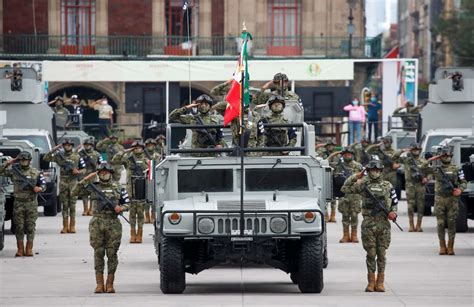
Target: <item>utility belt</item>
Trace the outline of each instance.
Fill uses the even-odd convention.
[[[118,218],[117,214],[115,212],[109,211],[111,212],[103,212],[93,213],[94,218],[95,217],[110,218]]]
[[[36,200],[37,197],[36,196],[32,197],[19,197],[15,196],[15,201],[26,202],[30,202]]]

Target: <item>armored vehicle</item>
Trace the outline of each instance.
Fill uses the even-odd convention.
[[[186,273],[196,274],[219,264],[232,263],[244,264],[253,263],[272,266],[290,274],[291,279],[303,293],[320,293],[323,289],[323,267],[328,266],[326,232],[324,219],[325,201],[332,198],[332,174],[327,162],[316,158],[314,152],[314,127],[304,123],[280,125],[299,127],[300,140],[296,147],[270,148],[245,148],[244,151],[292,151],[298,155],[250,157],[223,156],[232,152],[233,148],[213,149],[173,149],[169,143],[166,157],[153,171],[154,181],[152,195],[156,213],[155,244],[161,275],[161,289],[163,293],[182,293],[186,286]],[[172,130],[180,129],[206,129],[217,125],[168,125],[166,138],[171,139]],[[191,156],[202,153],[221,154],[214,157]],[[266,124],[275,128],[279,125]],[[187,152],[190,156],[182,156]]]

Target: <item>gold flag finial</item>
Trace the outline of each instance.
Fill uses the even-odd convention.
[[[245,21],[243,21],[243,25],[242,32],[247,32],[247,30],[246,26]]]

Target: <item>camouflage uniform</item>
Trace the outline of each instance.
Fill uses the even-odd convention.
[[[420,155],[416,156],[408,152],[406,156],[400,156],[404,151],[397,151],[393,157],[394,161],[404,164],[405,180],[406,184],[405,188],[407,197],[409,224],[409,232],[415,232],[413,231],[421,232],[423,231],[421,227],[424,211],[425,201],[425,182],[424,184],[425,173],[419,168],[427,161],[422,157]],[[417,213],[417,224],[415,229],[414,222],[414,211],[416,207]]]
[[[467,183],[462,170],[460,170],[454,165],[450,163],[442,163],[442,165],[438,167],[434,166],[430,168],[428,160],[423,163],[421,168],[427,173],[433,175],[435,180],[435,204],[434,209],[437,220],[437,230],[440,243],[440,255],[448,254],[450,255],[454,255],[454,241],[456,233],[456,221],[459,209],[460,196],[453,196],[453,190],[447,187],[443,183],[443,176],[441,170],[438,168],[441,168],[455,188],[459,188],[462,192],[467,188]],[[448,234],[448,246],[446,250],[445,231],[446,222],[447,222]]]
[[[338,210],[342,215],[343,233],[343,237],[340,241],[340,243],[345,243],[350,242],[357,243],[358,241],[357,235],[358,219],[358,215],[361,211],[361,200],[359,195],[353,193],[349,190],[345,191],[341,189],[342,192],[345,193],[344,197],[339,198],[338,206]],[[330,166],[334,169],[334,174],[342,176],[347,178],[353,174],[360,172],[362,168],[361,164],[351,159],[350,161],[344,161],[342,157],[336,162],[330,162]],[[350,238],[349,235],[349,229],[350,225],[352,230]]]
[[[232,83],[225,82],[220,84],[219,84],[211,89],[211,90],[210,94],[215,97],[219,99],[223,99],[227,94],[230,89]]]
[[[80,174],[76,175],[72,174],[72,169],[78,169],[82,174],[85,167],[85,163],[79,155],[71,150],[70,152],[65,151],[59,152],[54,149],[44,156],[45,161],[57,163],[60,167],[60,175],[59,198],[62,205],[63,227],[60,233],[75,233],[75,220],[77,196],[72,196],[72,191],[76,185]],[[63,144],[68,143],[67,139]]]
[[[384,292],[384,273],[386,265],[386,253],[391,241],[391,227],[385,212],[381,211],[374,211],[375,205],[374,201],[364,192],[364,185],[369,189],[376,198],[383,202],[389,212],[396,212],[398,202],[395,191],[391,183],[380,177],[376,179],[372,179],[369,175],[358,181],[357,174],[348,178],[344,186],[344,190],[353,193],[359,193],[362,197],[363,201],[362,210],[363,221],[361,226],[362,240],[363,247],[367,253],[366,258],[366,262],[368,273],[368,279],[369,283],[366,290],[367,292],[371,292],[375,291],[380,292]],[[375,271],[378,270],[377,280],[375,285]],[[377,161],[371,161],[370,164]]]
[[[377,143],[372,145],[368,146],[366,152],[371,155],[377,155],[382,163],[383,163],[384,167],[382,175],[383,179],[389,181],[393,187],[397,187],[397,171],[393,168],[395,163],[393,157],[396,151],[391,147],[382,149]],[[391,140],[391,137],[387,137],[387,138]]]
[[[333,139],[327,139],[324,147],[320,147],[316,148],[316,156],[326,160],[334,151],[334,149],[330,150],[328,148],[329,146],[333,146],[337,145],[331,140]],[[329,211],[326,207],[325,214],[325,218],[326,222],[336,222],[336,216],[337,200],[333,199],[330,203],[331,210],[331,214],[329,214]],[[335,162],[339,161],[337,156],[334,156],[329,159],[329,163]],[[326,206],[327,208],[327,203]]]
[[[124,147],[120,144],[118,142],[114,142],[109,139],[103,139],[96,144],[96,147],[97,151],[102,152],[106,152],[107,159],[106,160],[110,163],[114,156],[116,154],[119,152],[124,150]],[[118,182],[120,180],[122,168],[121,165],[115,165],[114,168],[113,179]],[[113,137],[117,138],[116,136],[112,136],[111,138]]]
[[[166,138],[164,135],[160,135],[154,140],[157,142],[156,151],[160,156],[161,159],[164,159],[166,154]],[[160,141],[162,140],[163,142]]]
[[[135,188],[135,184],[140,181],[145,180],[146,176],[145,172],[148,167],[148,159],[144,152],[138,155],[132,152],[121,151],[115,155],[111,162],[116,165],[124,165],[127,171],[127,190],[131,192],[131,202],[129,215],[130,219],[131,233],[131,238],[130,243],[142,243],[142,238],[144,218],[144,209],[146,201],[145,199],[137,198]],[[131,147],[140,146],[144,147],[142,142],[134,142]]]
[[[413,103],[409,102],[407,102],[407,106],[403,107],[396,108],[393,113],[393,115],[412,115],[410,116],[405,116],[401,117],[404,129],[405,128],[416,128],[417,126],[417,116],[421,111],[424,106],[425,105],[419,105],[415,107],[414,108]],[[403,112],[401,111],[406,110]]]
[[[96,171],[97,166],[102,162],[102,158],[99,152],[98,152],[93,149],[87,150],[83,148],[78,153],[83,160],[85,164],[85,170],[84,175],[87,175],[91,173]],[[89,194],[85,194],[83,195],[77,195],[82,198],[84,209],[83,216],[92,216],[92,204],[89,200]],[[89,201],[90,203],[90,208],[89,205]]]
[[[154,217],[153,211],[151,215],[150,216],[151,203],[147,201],[146,200],[144,207],[144,211],[145,215],[144,219],[144,223],[147,224],[152,223],[153,225],[155,220]],[[146,148],[145,147],[144,153],[148,160],[153,160],[155,163],[156,166],[161,160],[161,156],[157,150],[150,151]],[[145,144],[146,146],[147,142],[152,142],[156,144],[154,140],[149,139]]]
[[[355,160],[361,164],[366,165],[371,159],[370,155],[367,153],[367,149],[370,144],[371,143],[366,143],[366,145],[364,145],[361,141],[361,144],[355,143],[354,143],[349,146],[355,153]]]
[[[286,89],[283,90],[283,96],[280,91],[281,90],[274,89],[276,90],[269,90],[261,91],[257,92],[254,98],[253,100],[252,98],[252,103],[256,105],[265,104],[266,104],[269,98],[274,95],[280,95],[284,97],[285,102],[297,101],[295,102],[301,101],[300,97],[295,93]]]
[[[37,194],[33,191],[31,187],[22,188],[23,179],[14,171],[9,167],[10,165],[6,163],[0,166],[0,176],[11,177],[14,187],[13,195],[14,193],[13,215],[12,219],[15,226],[15,235],[16,237],[18,250],[15,256],[33,256],[32,248],[35,235],[36,223],[38,215],[38,209]],[[40,187],[43,192],[46,190],[46,183],[41,172],[32,167],[17,166],[13,166],[30,182],[34,185]],[[24,236],[26,235],[27,239],[26,254],[23,244]]]
[[[101,208],[99,195],[94,191],[89,188],[89,184],[95,179],[85,179],[80,181],[74,190],[74,195],[80,195],[89,194],[93,202],[93,217],[89,223],[90,244],[94,251],[94,265],[98,289],[96,289],[96,293],[104,292],[104,284],[103,275],[105,267],[104,257],[107,255],[107,269],[108,273],[107,284],[107,292],[112,293],[114,276],[118,265],[118,258],[117,254],[121,243],[122,231],[122,225],[116,212],[109,207],[105,206]],[[98,181],[95,185],[107,198],[117,202],[123,211],[127,210],[129,205],[129,200],[127,191],[111,179],[109,182]]]

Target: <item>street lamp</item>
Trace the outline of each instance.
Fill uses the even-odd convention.
[[[357,4],[358,0],[347,0],[347,3],[349,7],[349,16],[348,18],[349,22],[347,26],[347,31],[349,35],[348,48],[348,58],[351,58],[352,56],[352,37],[355,31],[355,28],[353,24],[353,20],[354,18],[352,13],[355,8]]]

